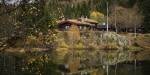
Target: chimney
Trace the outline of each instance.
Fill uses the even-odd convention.
[[[86,21],[84,20],[84,16],[81,16],[81,22],[82,22]]]
[[[86,16],[85,20],[87,21],[88,17]]]

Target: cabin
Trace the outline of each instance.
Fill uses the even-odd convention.
[[[106,23],[101,24],[94,20],[86,18],[72,19],[67,19],[63,18],[57,21],[58,29],[61,31],[68,31],[69,30],[71,26],[75,26],[81,31],[87,30],[100,31],[106,31],[107,30],[107,26]],[[127,32],[125,31],[130,32],[134,32],[134,27],[130,27],[132,28],[119,28],[119,30],[117,31],[122,32]],[[110,32],[111,31],[115,31],[116,30],[114,26],[114,25],[109,24],[108,28]],[[138,27],[137,30],[138,33],[141,33],[143,29],[143,27]]]
[[[97,21],[91,19],[85,18],[81,18],[77,19],[62,19],[57,21],[59,31],[60,30],[61,31],[65,31],[69,30],[70,27],[74,25],[74,26],[79,27],[77,28],[81,31],[86,30],[96,30],[97,28],[96,27],[98,23]]]
[[[96,28],[97,28],[98,31],[106,31],[107,30],[107,26],[104,22],[104,24],[98,24]],[[109,25],[108,28],[109,31],[115,31],[115,28],[111,25]]]

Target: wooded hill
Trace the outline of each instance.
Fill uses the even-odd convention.
[[[1,30],[4,31],[4,30],[9,33],[10,32],[13,32],[17,30],[12,30],[12,29],[16,29],[16,26],[17,24],[17,28],[22,28],[23,33],[26,29],[30,29],[26,31],[30,32],[29,33],[37,31],[47,31],[47,28],[53,28],[53,22],[52,24],[51,20],[57,19],[61,17],[72,18],[78,18],[82,16],[89,17],[90,17],[90,13],[93,11],[97,11],[105,15],[106,15],[106,2],[110,3],[109,4],[109,15],[115,11],[111,11],[114,5],[120,6],[126,9],[133,8],[135,5],[136,4],[138,9],[139,9],[137,13],[141,13],[144,18],[142,23],[140,24],[144,26],[144,30],[145,32],[149,32],[149,13],[150,11],[149,2],[150,4],[149,0],[109,0],[38,0],[40,1],[27,0],[17,1],[13,0],[12,2],[8,0],[1,0],[0,11],[1,26]],[[7,27],[11,28],[11,30],[13,31],[7,31]],[[132,14],[131,16],[133,17]],[[126,18],[125,16],[124,18]]]

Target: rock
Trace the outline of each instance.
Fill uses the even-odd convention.
[[[130,41],[129,43],[130,40],[125,36],[120,35],[114,32],[106,32],[102,34],[102,38],[101,38],[103,41],[103,43],[114,43],[120,46],[120,47],[124,47],[130,45]]]

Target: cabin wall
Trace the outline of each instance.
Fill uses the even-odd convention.
[[[76,25],[77,26],[80,31],[89,30],[97,30],[96,27],[96,26],[83,25],[81,25],[77,24],[79,25],[75,24],[62,24],[58,25],[59,30],[62,31],[68,31],[72,25]]]

